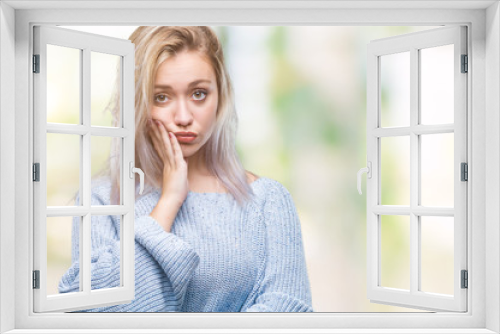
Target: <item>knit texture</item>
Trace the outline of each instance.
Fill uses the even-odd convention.
[[[300,223],[292,197],[286,188],[279,182],[265,177],[261,177],[251,184],[254,194],[252,200],[241,207],[229,193],[201,193],[189,192],[176,217],[170,232],[165,232],[159,224],[149,215],[159,200],[161,191],[157,190],[138,198],[135,205],[135,298],[131,303],[90,309],[83,312],[313,312],[309,282],[304,254]],[[119,216],[93,216],[91,223],[91,282],[92,290],[120,286],[120,265]],[[79,220],[73,223],[72,244],[72,265],[59,282],[59,293],[75,292],[79,290]],[[109,205],[111,188],[108,182],[92,189],[92,205]]]

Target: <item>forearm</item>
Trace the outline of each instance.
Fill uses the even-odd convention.
[[[200,257],[189,243],[172,233],[163,231],[163,227],[150,216],[143,216],[135,220],[135,239],[155,261],[163,270],[171,283],[178,300],[182,299],[189,283],[200,261]]]
[[[155,207],[150,214],[150,218],[151,217],[160,224],[160,225],[166,232],[170,232],[176,216],[179,209],[180,209],[180,205],[171,200],[166,197],[162,196]]]
[[[198,255],[188,243],[170,232],[165,232],[158,222],[149,216],[143,216],[135,219],[135,299],[130,303],[89,309],[81,312],[179,312],[184,300],[187,288],[200,260]],[[100,242],[93,242],[92,245],[97,247],[92,249],[91,280],[92,289],[104,289],[120,286],[121,258],[120,249],[120,240],[107,239]],[[78,292],[80,284],[80,263],[76,260],[62,278],[59,287],[59,293]],[[79,236],[74,234],[74,240],[78,240]],[[102,237],[101,232],[94,235]]]

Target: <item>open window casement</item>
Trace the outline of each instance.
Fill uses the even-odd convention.
[[[134,140],[135,134],[134,105],[134,45],[129,41],[46,26],[35,26],[34,31],[33,78],[34,86],[34,155],[33,159],[34,203],[34,253],[33,286],[35,312],[66,311],[80,310],[129,302],[134,299],[134,209],[135,195]],[[113,249],[119,249],[112,254],[118,264],[120,277],[114,279],[120,283],[110,288],[94,289],[91,278],[107,268],[95,268],[91,251],[93,239],[91,222],[99,223],[111,216],[117,217],[116,234],[119,240]],[[110,166],[118,166],[116,178],[120,184],[119,200],[108,205],[101,205],[92,200],[91,189],[98,184],[93,175],[99,164],[105,166],[109,159]],[[60,292],[58,286],[63,274],[69,271],[73,274],[76,290],[66,293]],[[116,117],[111,121],[103,112],[109,105],[102,101],[114,101]],[[108,95],[107,100],[102,94]]]
[[[367,172],[367,293],[371,302],[435,311],[466,311],[467,284],[466,237],[467,154],[466,137],[467,84],[467,66],[466,27],[453,26],[373,41],[368,45],[367,74],[367,167],[362,170]]]

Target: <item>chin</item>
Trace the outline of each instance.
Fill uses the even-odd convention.
[[[194,155],[199,151],[198,147],[189,147],[183,148],[181,147],[183,157],[186,158],[188,158]],[[186,146],[188,146],[187,144]]]

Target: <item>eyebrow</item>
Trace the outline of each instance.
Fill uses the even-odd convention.
[[[202,82],[204,82],[211,83],[212,81],[205,79],[199,79],[201,80],[197,80],[192,82],[187,86],[190,87],[196,85]],[[173,88],[169,85],[163,85],[159,84],[161,85],[157,85],[153,86],[156,88],[171,89]]]

